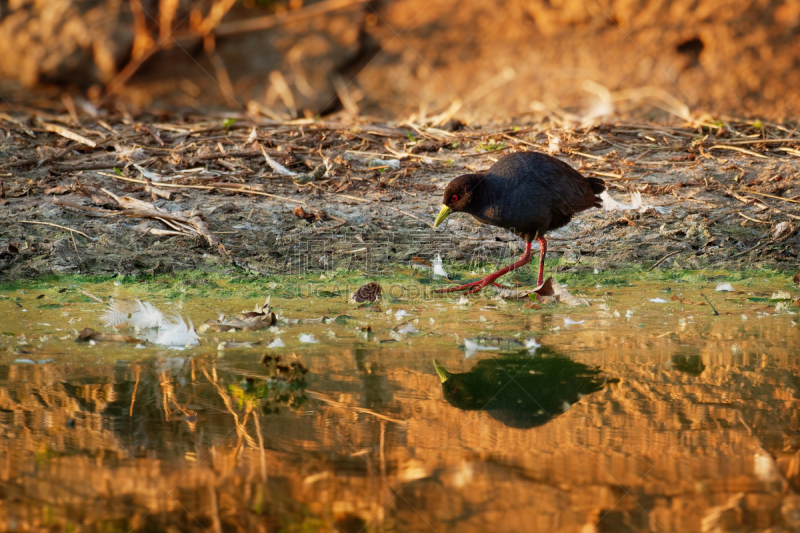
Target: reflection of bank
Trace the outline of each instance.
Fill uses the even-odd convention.
[[[566,411],[583,397],[601,390],[607,381],[600,374],[600,370],[572,360],[565,356],[551,352],[542,346],[535,357],[525,354],[507,355],[478,361],[469,372],[457,374],[450,373],[434,359],[436,370],[441,380],[444,398],[452,405],[463,410],[484,410],[493,418],[510,427],[522,429],[532,428],[544,424],[556,416]]]

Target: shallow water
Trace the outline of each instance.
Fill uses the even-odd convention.
[[[318,282],[309,293],[260,282],[191,279],[117,283],[70,280],[22,284],[0,290],[0,529],[14,531],[611,531],[790,530],[800,524],[800,377],[800,330],[791,299],[800,295],[783,277],[733,280],[734,292],[715,292],[717,281],[672,278],[655,274],[632,282],[577,280],[568,289],[587,298],[592,306],[571,308],[558,304],[526,309],[531,300],[500,302],[479,297],[459,306],[458,297],[405,299],[406,291],[370,307],[345,302],[349,289]],[[207,319],[251,309],[269,293],[280,324],[262,332],[201,333],[201,345],[182,350],[104,342],[76,343],[77,332],[85,327],[107,332],[100,318],[108,298],[142,298],[201,324]],[[252,342],[251,347],[221,347],[220,342]],[[311,335],[317,343],[301,343],[300,335]],[[278,336],[286,347],[267,347]]]

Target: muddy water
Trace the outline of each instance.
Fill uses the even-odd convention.
[[[69,280],[4,287],[0,297],[0,530],[17,531],[622,531],[791,530],[800,523],[800,378],[800,331],[792,300],[799,293],[781,278],[750,278],[732,282],[734,292],[715,292],[717,282],[653,277],[628,283],[573,279],[568,289],[587,298],[592,306],[571,308],[556,303],[534,310],[523,301],[404,298],[403,292],[369,308],[348,303],[342,286],[318,281],[311,294],[277,284],[190,279],[119,283]],[[77,332],[85,327],[111,332],[100,320],[108,298],[142,298],[202,325],[205,320],[250,309],[269,292],[280,324],[262,332],[200,333],[200,345],[181,350],[109,342],[76,343]],[[284,347],[269,347],[279,337]]]

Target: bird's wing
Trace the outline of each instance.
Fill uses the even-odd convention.
[[[587,179],[569,165],[555,158],[549,158],[545,162],[541,162],[538,183],[542,190],[542,195],[546,197],[553,209],[566,216],[591,208],[595,205],[595,196]]]

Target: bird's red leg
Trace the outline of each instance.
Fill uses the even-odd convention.
[[[435,291],[440,293],[449,292],[453,292],[467,289],[471,289],[466,294],[478,292],[488,285],[494,285],[502,288],[499,284],[495,283],[497,279],[506,274],[521,267],[530,262],[531,256],[531,243],[526,243],[526,250],[522,257],[514,263],[498,271],[487,276],[481,280],[457,287],[442,289]]]
[[[493,284],[495,280],[504,275],[525,265],[530,262],[531,256],[531,244],[529,241],[526,245],[526,250],[522,257],[514,263],[488,276],[481,281],[481,284],[466,293],[467,294],[471,294],[479,291],[489,284]]]
[[[539,266],[537,286],[541,286],[543,282],[543,276],[545,257],[547,249],[547,242],[544,237],[539,237],[538,241],[540,245],[540,261]]]
[[[484,279],[483,279],[463,285],[444,289],[439,289],[432,292],[441,293],[454,292],[468,289],[474,287],[483,283]],[[490,283],[499,288],[507,288],[497,283]]]

